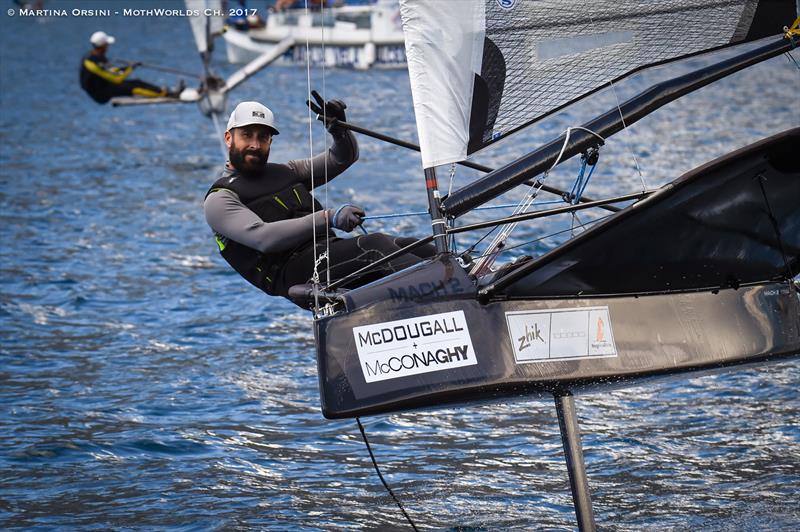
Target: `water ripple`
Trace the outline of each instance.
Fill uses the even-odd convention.
[[[0,41],[0,212],[5,244],[0,250],[0,433],[0,527],[5,529],[352,530],[403,528],[403,518],[375,475],[354,421],[321,418],[310,316],[282,300],[268,298],[242,281],[219,257],[201,213],[202,198],[221,162],[212,125],[191,107],[113,109],[92,104],[76,85],[76,65],[97,19],[4,18]],[[785,363],[577,397],[594,508],[603,529],[798,529],[797,487],[800,483],[799,366]],[[384,475],[421,528],[452,530],[561,530],[573,527],[574,517],[553,400],[520,398],[514,401],[381,416],[362,420]],[[772,132],[797,125],[797,71],[782,57],[669,105],[607,144],[587,195],[626,193],[640,186],[632,149],[649,187],[663,184],[690,168]],[[364,203],[371,214],[426,210],[419,155],[363,138],[359,163],[329,186],[327,203]],[[346,98],[350,120],[416,142],[407,73],[327,70],[324,86],[329,96]],[[277,113],[283,130],[273,146],[273,157],[282,160],[308,156],[304,69],[275,68],[243,84],[236,99],[264,99]],[[187,24],[169,18],[134,20],[103,18],[103,29],[117,36],[120,55],[200,69]],[[477,157],[484,165],[499,166],[614,102],[608,91]],[[514,238],[514,245],[562,229],[563,235],[518,252],[541,253],[565,238],[576,221],[566,217],[523,228]],[[425,217],[372,221],[369,228],[420,236],[427,233]],[[578,165],[570,161],[549,176],[555,186],[570,187]],[[458,168],[453,186],[457,188],[479,174]],[[617,87],[623,94],[647,82],[638,78]],[[324,148],[324,134],[315,131],[315,151]],[[519,191],[498,198],[498,203],[519,200]],[[313,71],[312,85],[322,89],[321,71]],[[225,74],[233,69],[219,59],[214,68]],[[464,223],[485,219],[485,214],[465,216]]]

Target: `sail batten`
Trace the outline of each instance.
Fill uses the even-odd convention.
[[[590,4],[577,0],[448,0],[433,2],[422,0],[400,0],[412,88],[424,167],[459,161],[490,144],[642,68],[779,33],[796,15],[795,0],[664,0],[657,2],[625,0],[598,0]]]

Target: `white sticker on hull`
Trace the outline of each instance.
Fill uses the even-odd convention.
[[[513,346],[515,359],[519,363],[526,363],[559,360],[567,360],[618,356],[613,337],[608,307],[585,307],[581,308],[535,311],[506,312],[506,317],[509,334]]]
[[[413,375],[455,368],[477,364],[476,358],[463,311],[450,312],[364,326],[354,327],[353,332],[360,363],[365,380],[369,383]]]

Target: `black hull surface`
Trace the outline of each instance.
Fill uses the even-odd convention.
[[[617,386],[638,379],[741,364],[800,354],[800,296],[791,281],[800,263],[800,174],[795,163],[800,140],[800,127],[750,145],[693,170],[643,200],[619,212],[539,258],[507,267],[476,281],[448,254],[338,296],[335,314],[315,321],[323,415],[336,418],[539,392],[560,393],[585,387]]]
[[[644,378],[711,369],[797,355],[800,351],[800,297],[790,283],[783,282],[725,290],[640,296],[539,300],[510,300],[481,304],[473,299],[449,300],[426,303],[386,301],[315,321],[322,409],[327,418],[341,418],[434,406],[452,402],[481,401],[523,394],[618,386]]]

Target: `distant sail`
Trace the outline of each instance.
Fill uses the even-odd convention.
[[[423,164],[424,168],[459,161],[482,148],[643,67],[779,33],[798,16],[795,0],[663,0],[646,2],[630,0],[440,0],[401,0],[401,13]]]
[[[198,50],[201,54],[206,53],[212,45],[213,35],[222,33],[225,20],[222,4],[222,0],[185,0],[186,11],[199,12],[200,16],[192,16],[188,17],[191,25],[192,31]],[[218,16],[208,16],[205,14],[213,14],[218,12]]]

